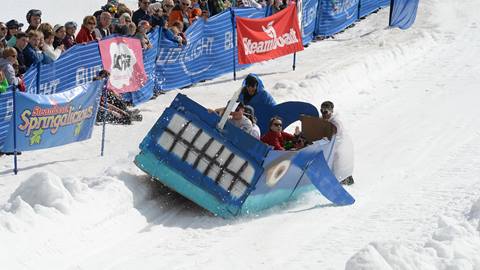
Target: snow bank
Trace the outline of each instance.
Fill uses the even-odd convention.
[[[414,246],[406,243],[394,241],[384,242],[375,242],[371,243],[358,252],[347,261],[346,266],[346,270],[370,269],[436,269],[446,269],[450,270],[463,269],[480,269],[480,198],[472,207],[468,215],[460,220],[448,217],[440,217],[438,221],[438,227],[434,232],[429,240],[422,246]]]

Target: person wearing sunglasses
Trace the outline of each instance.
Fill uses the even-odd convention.
[[[269,145],[274,147],[274,150],[286,150],[286,146],[289,141],[293,141],[295,138],[295,136],[289,133],[283,131],[283,126],[282,119],[276,115],[275,117],[271,118],[269,124],[269,131],[261,137],[261,141]],[[297,126],[296,131],[300,132],[299,131]]]
[[[1,22],[0,23],[0,51],[7,47],[7,42],[6,38],[8,30],[8,29],[5,23]]]
[[[323,119],[328,121],[336,127],[335,142],[333,151],[333,155],[332,170],[335,175],[342,185],[350,185],[354,184],[354,180],[352,176],[354,163],[353,156],[353,144],[351,139],[345,131],[342,123],[339,118],[338,113],[334,113],[334,106],[333,102],[329,101],[324,101],[321,105],[320,111]]]
[[[192,13],[191,2],[190,0],[180,0],[179,5],[175,6],[171,12],[169,16],[168,23],[168,25],[173,25],[174,21],[179,21],[183,23],[183,29],[180,31],[185,32],[192,23],[192,20],[194,17]]]
[[[83,18],[83,23],[80,30],[75,39],[76,43],[81,44],[85,44],[92,41],[96,40],[94,34],[94,30],[97,24],[95,16],[87,16]]]

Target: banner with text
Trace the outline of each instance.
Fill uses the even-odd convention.
[[[237,17],[237,27],[238,61],[241,64],[248,64],[276,58],[296,52],[304,49],[302,42],[302,34],[298,22],[298,18],[295,4],[290,6],[275,14],[266,18],[256,19],[243,18]]]
[[[111,73],[108,83],[108,89],[120,94],[123,93],[136,91],[146,84],[147,78],[144,67],[142,51],[142,47],[139,39],[123,37],[116,37],[114,38],[106,39],[99,41],[100,52],[104,68]]]
[[[60,93],[49,95],[38,95],[19,92],[15,92],[16,98],[16,118],[16,126],[10,125],[9,131],[2,150],[6,152],[13,152],[14,127],[16,131],[17,151],[26,151],[49,148],[89,139],[95,122],[101,93],[103,88],[103,81],[96,81],[86,85],[78,86],[71,90]]]

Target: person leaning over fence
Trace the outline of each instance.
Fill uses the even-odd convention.
[[[346,185],[350,185],[354,183],[354,180],[352,176],[354,163],[353,156],[353,144],[351,139],[345,131],[342,122],[340,121],[338,113],[334,112],[334,104],[330,101],[326,101],[321,104],[321,110],[322,118],[328,121],[333,124],[336,128],[335,141],[333,152],[333,157],[332,170],[336,177],[342,184]]]
[[[53,45],[54,49],[55,49],[62,45],[62,50],[64,50],[63,39],[65,38],[66,34],[65,28],[63,25],[57,24],[53,27],[54,36]]]
[[[150,30],[151,27],[148,21],[143,20],[141,21],[140,21],[138,25],[136,35],[135,33],[135,38],[139,39],[141,43],[143,49],[148,49],[152,48],[152,45],[149,39],[147,34]]]
[[[5,23],[1,22],[0,23],[0,54],[3,49],[7,47],[7,42],[6,37],[8,30],[8,29]]]
[[[12,19],[6,23],[7,29],[7,34],[5,38],[6,38],[7,43],[9,42],[11,38],[15,38],[16,33],[20,32],[22,27],[23,27],[23,24],[18,22],[17,20]],[[7,46],[12,47],[13,47],[15,43],[15,40],[14,40]]]
[[[174,7],[169,16],[168,23],[171,27],[175,21],[179,21],[183,23],[183,29],[181,29],[181,32],[185,32],[191,24],[192,22],[192,16],[191,1],[189,0],[180,0],[178,5]]]
[[[77,29],[77,25],[75,22],[71,21],[70,21],[66,23],[65,24],[65,36],[62,42],[64,46],[65,50],[66,50],[72,47],[76,44],[75,37],[75,33]]]
[[[157,3],[150,4],[148,9],[148,13],[150,16],[150,22],[149,22],[152,28],[158,26],[161,28],[165,27],[166,22],[163,17],[163,12],[162,3],[157,2]]]
[[[92,41],[96,40],[93,31],[95,28],[97,23],[96,22],[96,18],[93,16],[87,16],[83,18],[83,23],[80,30],[75,39],[76,43],[81,44],[85,44]]]
[[[44,54],[44,53],[41,49],[43,45],[44,41],[44,37],[42,32],[38,31],[29,31],[28,36],[29,41],[24,51],[25,61],[25,65],[27,69],[31,66],[39,63],[43,64],[47,64],[53,62],[52,58]]]

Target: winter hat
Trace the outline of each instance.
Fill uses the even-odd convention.
[[[245,80],[245,86],[257,87],[258,83],[257,79],[253,76],[252,75],[248,75]]]
[[[63,27],[65,26],[58,24],[56,24],[53,28],[53,30],[55,33]]]
[[[244,108],[244,114],[253,116],[255,115],[254,113],[254,109],[253,107],[249,105],[245,105]]]
[[[40,10],[36,9],[31,9],[31,11],[30,9],[26,15],[27,22],[30,23],[30,20],[32,16],[37,16],[41,17],[42,16],[42,12]]]
[[[12,28],[20,28],[24,26],[24,24],[23,23],[19,23],[17,20],[13,19],[9,21],[6,24],[7,28],[11,29]]]

